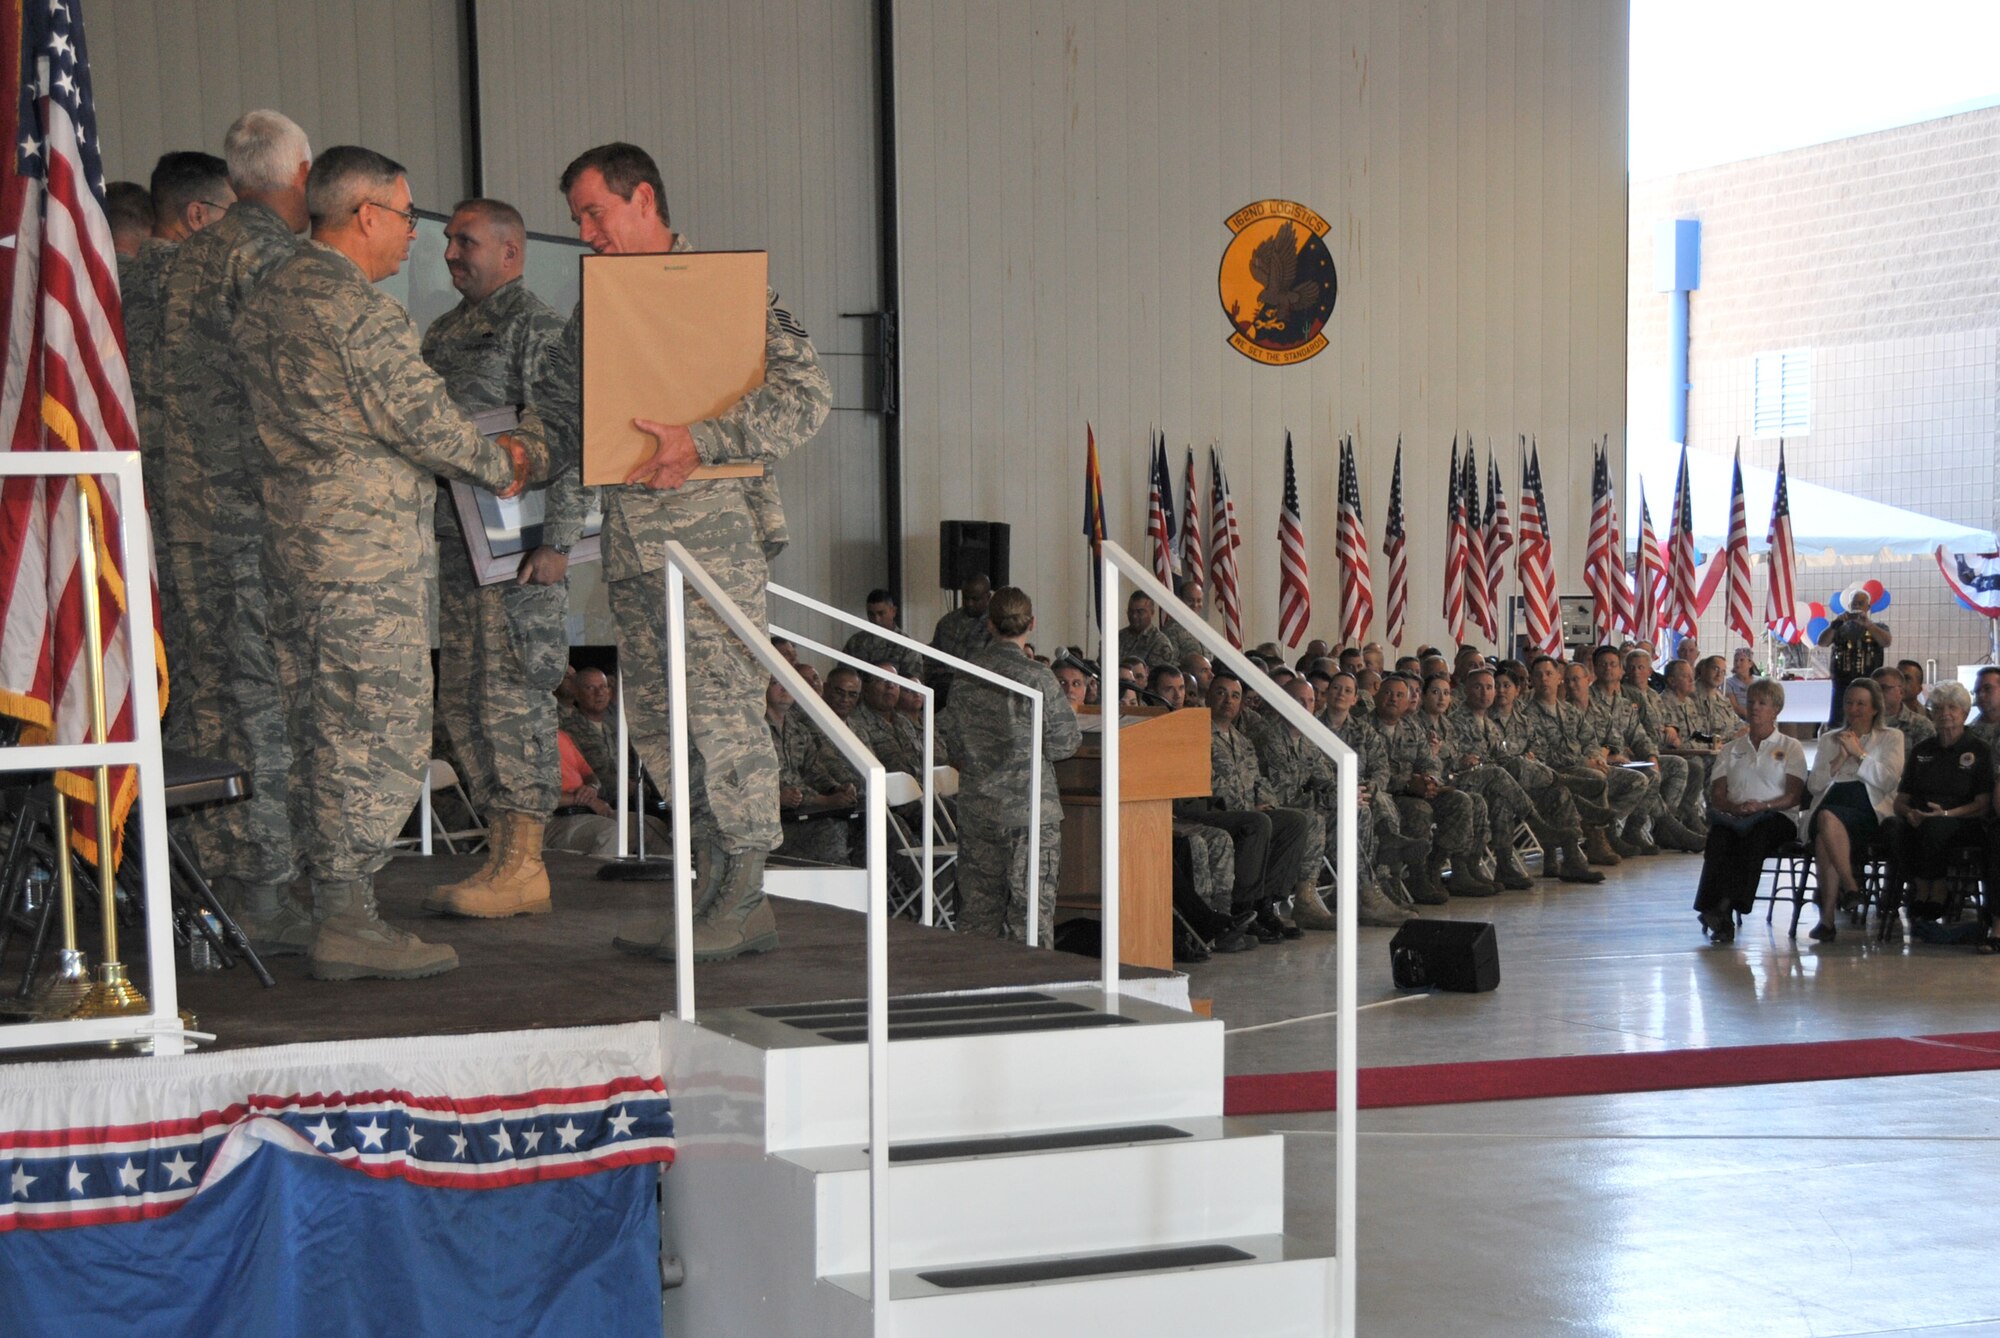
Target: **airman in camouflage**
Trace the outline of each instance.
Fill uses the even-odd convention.
[[[1144,659],[1149,668],[1164,665],[1179,666],[1184,653],[1175,648],[1174,642],[1157,625],[1157,608],[1152,598],[1141,591],[1133,591],[1128,600],[1128,624],[1118,632],[1120,654],[1124,657],[1138,657]]]
[[[1339,807],[1338,764],[1288,721],[1279,718],[1258,749],[1259,762],[1280,805],[1314,814],[1315,826],[1308,839],[1293,918],[1302,929],[1333,929],[1338,921],[1319,896],[1316,880],[1337,839],[1343,815]],[[1357,909],[1361,923],[1394,925],[1410,917],[1408,912],[1386,900],[1376,883],[1375,866],[1379,857],[1375,826],[1364,805],[1355,829]],[[1286,689],[1309,712],[1315,704],[1313,688],[1304,679],[1295,679]],[[1357,757],[1357,784],[1361,787]]]
[[[1526,801],[1520,812],[1543,850],[1543,875],[1581,883],[1601,882],[1602,876],[1590,872],[1583,848],[1583,820],[1575,802],[1550,768],[1529,755],[1518,713],[1512,710],[1515,690],[1513,682],[1482,668],[1473,668],[1464,677],[1464,699],[1446,716],[1452,731],[1451,748],[1457,755],[1478,757],[1487,765],[1500,769],[1518,785]],[[1498,699],[1506,696],[1509,718],[1515,727],[1512,734],[1499,716]],[[1520,868],[1517,855],[1510,849],[1516,870]]]
[[[1695,689],[1698,667],[1678,658],[1665,666],[1666,690],[1660,694],[1659,730],[1665,745],[1682,750],[1688,774],[1676,815],[1682,825],[1707,842],[1707,790],[1715,756],[1744,727],[1720,691],[1705,698]]]
[[[166,488],[167,390],[162,306],[164,275],[181,241],[222,216],[235,199],[223,160],[207,153],[184,151],[163,154],[152,172],[153,232],[133,255],[118,255],[118,273],[129,370],[135,403],[146,505],[154,527],[155,573],[160,595],[160,627],[170,678],[166,727],[170,743],[187,745],[189,712],[182,706],[181,670],[192,666],[195,656],[176,585],[163,525],[168,503]]]
[[[864,680],[863,706],[846,721],[889,773],[907,773],[921,784],[924,776],[923,735],[921,725],[896,709],[902,688],[899,679],[869,676]],[[885,661],[876,664],[876,668],[894,672],[894,666]]]
[[[1174,650],[1175,656],[1173,663],[1177,665],[1190,656],[1205,655],[1205,648],[1186,625],[1184,616],[1167,621],[1164,631]],[[1176,582],[1175,592],[1177,597],[1192,610],[1195,619],[1199,619],[1204,610],[1204,589],[1199,580],[1185,579]]]
[[[1594,677],[1583,708],[1586,722],[1613,764],[1650,760],[1656,764],[1650,772],[1638,771],[1647,790],[1636,813],[1653,832],[1650,840],[1629,820],[1622,834],[1613,832],[1614,844],[1621,838],[1637,854],[1657,853],[1659,848],[1699,851],[1702,847],[1700,840],[1679,825],[1668,808],[1669,795],[1677,803],[1686,781],[1686,766],[1679,759],[1658,755],[1656,739],[1647,727],[1639,705],[1622,694],[1623,659],[1615,647],[1602,646],[1593,654]]]
[[[930,646],[944,653],[967,660],[991,641],[986,618],[992,592],[990,578],[977,574],[962,584],[960,605],[942,615],[935,626]],[[940,694],[937,705],[940,710],[947,704],[953,673],[950,667],[936,662],[927,664],[928,685]]]
[[[457,955],[380,922],[371,884],[424,785],[431,731],[429,580],[433,567],[435,475],[461,479],[511,495],[548,468],[539,426],[530,410],[518,439],[485,440],[421,358],[416,329],[404,308],[373,285],[400,269],[414,232],[410,186],[400,165],[367,149],[341,146],[321,155],[307,184],[314,238],[271,271],[243,304],[234,329],[247,400],[271,463],[261,493],[269,517],[264,560],[272,581],[272,630],[299,776],[292,796],[312,884],[317,930],[308,957],[321,979],[411,978],[453,969]]]
[[[1024,942],[1030,881],[1027,801],[1033,756],[1033,706],[1025,697],[969,676],[958,684],[936,727],[948,753],[961,772],[958,930]],[[1010,586],[993,593],[987,614],[993,639],[970,658],[975,665],[1039,692],[1042,699],[1039,835],[1039,868],[1033,871],[1039,945],[1052,945],[1060,859],[1062,807],[1053,764],[1076,754],[1082,734],[1068,699],[1051,670],[1028,657],[1023,647],[1034,626],[1032,603],[1024,592]]]
[[[1432,844],[1422,885],[1411,889],[1418,903],[1438,904],[1441,895],[1496,896],[1500,886],[1482,877],[1480,863],[1490,819],[1479,795],[1447,786],[1443,766],[1432,745],[1430,734],[1420,719],[1412,683],[1406,678],[1388,678],[1379,694],[1375,726],[1382,735],[1387,756],[1388,786],[1395,797],[1404,830],[1431,832]],[[1446,858],[1453,864],[1452,885],[1446,890],[1440,878]]]
[[[581,536],[588,499],[576,473],[565,471],[539,491],[545,510],[539,545],[523,557],[515,579],[482,587],[476,578],[451,489],[440,486],[435,509],[439,579],[438,714],[471,797],[492,831],[487,862],[468,879],[434,890],[424,905],[444,913],[491,918],[549,904],[549,884],[539,855],[544,827],[561,796],[555,692],[567,664],[567,553]],[[463,301],[433,321],[422,339],[423,359],[442,377],[453,400],[470,415],[529,403],[544,350],[560,331],[561,319],[523,285],[526,227],[517,210],[502,201],[475,199],[457,205],[446,225],[446,264]],[[615,769],[600,779],[615,787]]]
[[[857,796],[851,787],[822,793],[806,783],[805,764],[825,739],[795,704],[785,686],[773,677],[766,689],[766,717],[781,764],[781,808],[791,815],[784,818],[782,852],[788,856],[832,864],[850,863],[850,823],[826,811],[853,807]],[[810,673],[809,665],[800,672]]]
[[[1328,707],[1321,720],[1356,753],[1359,765],[1358,782],[1363,791],[1376,851],[1374,877],[1385,896],[1398,910],[1406,910],[1416,900],[1412,889],[1425,887],[1431,832],[1406,830],[1388,784],[1387,746],[1373,723],[1373,713],[1359,710],[1352,675],[1336,674],[1330,682]]]
[[[1534,757],[1549,766],[1574,798],[1586,823],[1585,849],[1590,863],[1609,865],[1621,862],[1622,857],[1610,841],[1610,829],[1629,818],[1645,797],[1645,782],[1636,773],[1611,766],[1581,710],[1564,694],[1567,677],[1576,675],[1581,692],[1587,694],[1588,668],[1577,664],[1566,666],[1543,656],[1530,667],[1534,696],[1516,708]]]
[[[859,630],[849,636],[842,648],[845,654],[871,664],[888,664],[898,673],[920,682],[924,672],[924,658],[917,652],[873,631]],[[868,593],[864,606],[869,622],[900,636],[899,607],[893,592],[878,587]]]
[[[1899,670],[1886,666],[1873,675],[1884,695],[1884,722],[1904,734],[1906,759],[1917,745],[1935,736],[1935,726],[1924,714],[1910,709],[1906,697],[1906,683]]]
[[[1418,718],[1430,735],[1433,747],[1452,786],[1479,796],[1487,808],[1488,824],[1479,834],[1480,843],[1493,859],[1497,881],[1504,888],[1523,891],[1533,885],[1514,847],[1515,834],[1534,808],[1524,790],[1509,772],[1497,765],[1488,749],[1460,747],[1461,724],[1452,711],[1454,692],[1451,680],[1440,676],[1426,682]],[[1471,732],[1484,738],[1483,722]]]
[[[1617,692],[1636,708],[1641,726],[1659,750],[1654,755],[1656,781],[1662,811],[1682,826],[1678,840],[1655,832],[1662,844],[1700,851],[1706,843],[1705,821],[1697,816],[1698,832],[1680,819],[1691,798],[1698,806],[1703,802],[1698,786],[1690,786],[1691,761],[1674,753],[1679,744],[1667,736],[1663,716],[1664,696],[1651,685],[1652,662],[1650,651],[1640,646],[1622,656],[1623,677]]]
[[[304,183],[311,150],[300,128],[276,112],[256,111],[237,119],[224,138],[229,177],[238,198],[222,217],[181,243],[163,267],[159,315],[165,394],[161,522],[188,650],[172,671],[171,693],[186,713],[181,737],[192,751],[237,762],[251,776],[249,797],[190,816],[188,833],[217,891],[261,952],[303,950],[313,934],[309,919],[279,893],[299,875],[304,835],[290,790],[293,761],[272,634],[264,554],[267,523],[262,483],[271,466],[241,381],[244,350],[231,332],[238,312],[268,274],[296,252],[308,222]]]
[[[628,722],[641,757],[658,784],[671,775],[670,725],[666,690],[665,543],[676,539],[757,628],[766,625],[768,562],[789,540],[773,467],[816,433],[832,408],[831,385],[804,330],[770,292],[766,312],[764,382],[718,416],[682,427],[638,420],[659,448],[619,486],[604,487],[603,569],[619,630]],[[763,894],[764,859],[780,840],[778,760],[760,709],[768,675],[700,600],[688,599],[686,623],[690,789],[696,834],[709,850],[707,908],[695,921],[696,960],[715,960],[777,947],[776,918]],[[663,184],[652,158],[636,146],[616,142],[590,150],[569,164],[560,183],[583,240],[600,254],[689,251],[692,243],[670,226]],[[555,437],[557,458],[569,469],[581,455],[581,304],[548,354],[536,402]],[[623,930],[613,942],[628,952],[673,956],[671,909],[664,906]],[[767,467],[758,479],[687,480],[696,465],[750,461]]]

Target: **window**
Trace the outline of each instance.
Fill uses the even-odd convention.
[[[1799,349],[1756,355],[1754,362],[1753,420],[1751,433],[1755,439],[1808,434],[1810,430],[1812,375],[1811,350]]]

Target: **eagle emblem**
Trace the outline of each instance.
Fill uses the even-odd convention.
[[[1233,235],[1223,254],[1219,275],[1219,297],[1233,329],[1228,342],[1245,356],[1268,365],[1290,365],[1306,361],[1326,347],[1324,327],[1332,314],[1337,288],[1333,259],[1323,239],[1330,226],[1320,215],[1296,202],[1272,199],[1245,206],[1226,221]]]

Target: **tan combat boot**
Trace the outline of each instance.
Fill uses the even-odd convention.
[[[546,867],[540,854],[544,825],[540,817],[516,811],[500,811],[494,822],[500,833],[498,862],[482,876],[435,891],[424,903],[425,909],[467,918],[501,918],[518,915],[545,914],[553,909]]]
[[[1604,880],[1604,875],[1592,869],[1581,845],[1572,843],[1562,848],[1561,861],[1554,871],[1554,876],[1564,882],[1584,884],[1601,884]]]
[[[227,878],[216,878],[211,885],[218,903],[230,914],[259,958],[304,955],[317,931],[310,912],[290,890],[273,885],[254,885]]]
[[[1612,847],[1606,827],[1592,826],[1586,829],[1583,850],[1590,865],[1613,866],[1623,863],[1622,856]]]
[[[1357,921],[1360,925],[1375,927],[1396,927],[1408,920],[1418,916],[1415,910],[1400,906],[1391,901],[1377,888],[1371,887],[1359,890],[1357,905]]]
[[[450,945],[430,944],[379,919],[370,880],[341,883],[314,883],[314,915],[320,924],[308,954],[312,977],[326,981],[349,981],[363,979],[414,979],[440,974],[458,967],[457,953]]]
[[[613,945],[616,949],[634,955],[672,961],[676,958],[676,920],[672,884],[669,880],[666,893],[656,904],[655,908],[626,923],[614,936]],[[714,852],[710,842],[702,841],[694,845],[692,892],[694,916],[698,917],[713,903],[718,889],[713,876]]]
[[[1324,904],[1313,881],[1307,878],[1301,881],[1295,895],[1292,919],[1298,928],[1306,930],[1329,931],[1336,930],[1338,923],[1337,918]]]
[[[714,962],[777,949],[779,942],[775,915],[762,886],[767,852],[717,852],[714,861],[716,893],[712,904],[695,919],[693,927],[693,955],[696,962]]]
[[[1531,889],[1534,885],[1520,859],[1519,853],[1510,842],[1495,842],[1496,879],[1503,889],[1514,891]]]
[[[507,814],[497,811],[489,823],[486,858],[478,868],[461,881],[433,888],[422,903],[422,910],[435,914],[455,914],[453,907],[461,896],[478,891],[488,884],[505,858],[505,843],[508,830],[502,820]]]

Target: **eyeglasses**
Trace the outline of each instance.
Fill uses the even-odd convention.
[[[355,206],[357,216],[361,209],[368,206],[378,207],[404,218],[409,232],[413,234],[418,230],[418,217],[414,209],[408,210],[397,209],[381,201],[366,200]]]

